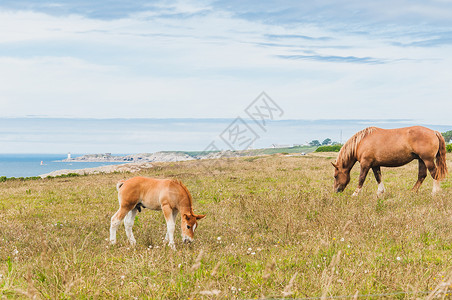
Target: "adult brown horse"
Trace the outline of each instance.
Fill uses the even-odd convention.
[[[342,192],[350,181],[350,171],[358,160],[361,166],[358,187],[352,196],[357,196],[362,188],[365,179],[369,170],[373,170],[378,186],[377,196],[379,196],[384,193],[385,189],[381,179],[381,174],[380,167],[396,167],[404,165],[415,159],[419,161],[419,170],[418,179],[412,190],[417,191],[427,175],[427,168],[434,180],[432,193],[434,194],[440,190],[439,181],[447,177],[446,152],[445,140],[439,132],[420,126],[409,127],[393,129],[383,129],[375,127],[369,127],[358,132],[349,139],[340,150],[336,162],[332,163],[335,168],[334,179],[334,190],[337,192]],[[434,161],[436,157],[436,166]]]

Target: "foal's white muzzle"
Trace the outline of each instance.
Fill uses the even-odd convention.
[[[193,242],[194,239],[189,237],[190,236],[184,236],[183,235],[182,240],[184,243],[189,243]]]

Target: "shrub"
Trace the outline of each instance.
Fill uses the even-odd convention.
[[[321,146],[316,149],[315,152],[339,152],[342,146],[343,145],[338,144],[337,145],[333,145]]]
[[[452,144],[448,144],[446,147],[447,152],[450,152],[448,153],[452,152]]]

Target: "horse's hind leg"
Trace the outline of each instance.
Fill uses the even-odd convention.
[[[132,230],[133,224],[134,226],[135,217],[138,211],[139,210],[135,207],[133,210],[129,211],[129,212],[126,216],[124,222],[125,227],[125,231],[131,245],[134,246],[135,246],[136,242]]]
[[[417,192],[419,188],[423,182],[427,175],[427,168],[423,160],[421,159],[418,160],[419,164],[418,179],[414,186],[413,185],[412,191],[413,191]]]
[[[118,211],[113,215],[111,219],[110,234],[110,242],[111,244],[115,244],[116,242],[116,233],[118,228],[122,221],[130,210],[125,207],[120,207]]]
[[[440,187],[439,180],[436,180],[436,175],[437,171],[436,166],[432,157],[430,160],[424,160],[424,162],[431,175],[433,179],[433,185],[432,194],[434,194],[440,191],[441,188]]]
[[[376,180],[378,184],[377,196],[380,197],[385,191],[384,185],[382,181],[382,179],[381,170],[379,166],[377,167],[373,167],[372,169]]]

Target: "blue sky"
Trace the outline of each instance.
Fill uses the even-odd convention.
[[[284,119],[412,119],[420,123],[450,125],[452,102],[452,1],[224,1],[23,1],[1,0],[0,5],[0,117],[22,117],[27,116],[84,118],[235,118],[262,91],[266,91],[284,111]]]

